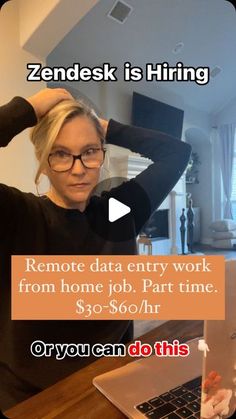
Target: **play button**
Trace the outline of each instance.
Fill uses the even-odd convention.
[[[101,252],[101,239],[108,243],[107,248],[105,242],[102,250],[105,254],[110,251],[109,243],[121,243],[119,250],[115,250],[121,254],[126,249],[122,247],[122,242],[130,240],[134,241],[136,238],[136,228],[140,231],[142,220],[147,219],[150,212],[150,208],[149,199],[144,189],[138,183],[123,177],[112,177],[99,182],[93,192],[90,202],[85,213],[86,217],[85,222],[88,222],[91,233],[90,239],[93,243],[93,252],[98,245],[97,253]]]
[[[108,218],[110,222],[114,222],[123,217],[131,211],[130,207],[126,205],[114,198],[109,198],[108,217]]]

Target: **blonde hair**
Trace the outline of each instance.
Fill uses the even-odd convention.
[[[47,163],[48,156],[57,137],[61,129],[66,122],[78,116],[85,116],[89,118],[95,127],[102,144],[104,143],[104,133],[96,113],[89,107],[83,103],[75,100],[64,100],[52,108],[37,124],[31,131],[30,135],[30,139],[35,148],[35,153],[36,157],[39,162],[39,166],[35,178],[36,185],[38,185],[40,176]]]

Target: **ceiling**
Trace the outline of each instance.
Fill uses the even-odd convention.
[[[182,98],[185,104],[212,114],[218,112],[236,98],[236,14],[234,6],[228,1],[220,0],[125,0],[134,9],[124,24],[120,24],[108,18],[107,14],[115,3],[115,0],[100,0],[97,4],[71,31],[52,52],[47,61],[68,66],[76,62],[86,66],[97,66],[107,61],[121,70],[117,73],[120,81],[124,83],[123,78],[123,64],[127,61],[144,69],[146,63],[161,63],[165,61],[174,66],[179,61],[183,62],[185,66],[201,67],[208,66],[212,69],[217,65],[222,69],[221,73],[206,85],[199,85],[194,82],[141,82],[149,85],[147,91],[154,92],[160,86],[167,89]],[[183,42],[184,46],[180,53],[175,55],[172,51],[178,42]]]

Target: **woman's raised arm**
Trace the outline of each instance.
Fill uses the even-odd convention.
[[[26,99],[17,96],[14,98],[7,104],[0,107],[0,147],[5,147],[11,140],[15,136],[25,129],[35,125],[40,118],[44,115],[54,106],[60,101],[73,98],[65,89],[58,88],[54,89],[45,88],[34,95]]]

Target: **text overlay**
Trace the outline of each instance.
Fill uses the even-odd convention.
[[[146,256],[142,255],[116,256],[32,256],[12,256],[12,319],[115,319],[164,319],[214,319],[219,320],[224,319],[225,283],[225,265],[223,256]]]

